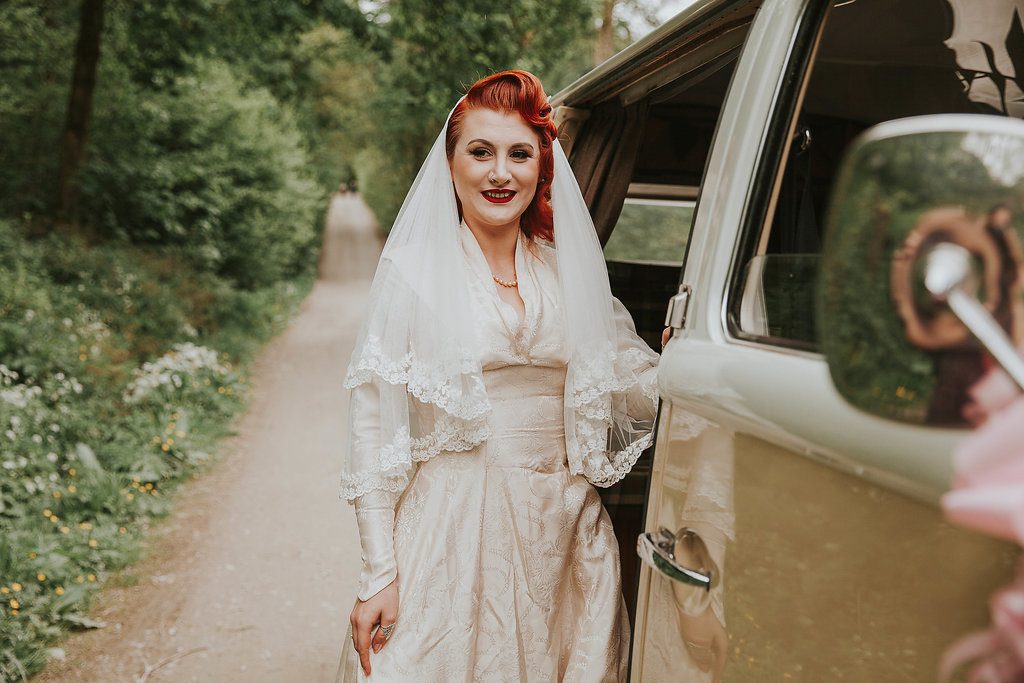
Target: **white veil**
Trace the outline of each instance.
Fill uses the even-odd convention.
[[[364,449],[350,439],[341,476],[340,496],[350,502],[373,490],[400,492],[408,483],[415,462],[424,461],[443,451],[468,451],[487,439],[490,405],[483,380],[464,258],[457,233],[460,222],[445,147],[446,122],[431,148],[405,200],[387,240],[371,285],[366,319],[359,333],[345,380],[347,389],[372,382],[379,391],[380,448]],[[569,469],[599,486],[608,486],[623,478],[652,439],[653,418],[633,419],[627,413],[627,392],[637,389],[640,370],[649,366],[650,354],[634,347],[620,352],[607,270],[592,220],[565,154],[555,139],[551,198],[562,307],[570,360],[566,376],[564,418]]]

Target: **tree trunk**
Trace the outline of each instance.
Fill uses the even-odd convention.
[[[76,48],[73,77],[62,144],[61,162],[59,176],[58,217],[63,221],[74,221],[77,217],[80,192],[80,173],[85,157],[100,46],[103,23],[103,0],[83,0],[81,10],[79,32]]]
[[[616,0],[603,0],[602,5],[602,17],[601,24],[599,28],[595,45],[594,56],[594,64],[595,66],[610,58],[613,54],[613,33],[614,29],[613,18],[613,13]]]

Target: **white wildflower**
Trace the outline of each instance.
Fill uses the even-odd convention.
[[[133,380],[128,385],[124,398],[126,402],[137,402],[162,385],[172,384],[176,387],[181,387],[184,383],[182,376],[194,376],[199,370],[207,370],[219,375],[227,374],[229,370],[218,361],[216,352],[206,347],[196,345],[190,342],[176,345],[156,361],[146,363],[135,371]]]

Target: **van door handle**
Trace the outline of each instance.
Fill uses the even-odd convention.
[[[638,536],[637,553],[643,562],[653,569],[673,580],[710,591],[718,582],[718,569],[707,550],[706,546],[700,537],[694,530],[684,527],[674,534],[662,526],[656,534],[649,532],[642,533]],[[689,567],[681,565],[676,556],[676,550],[681,546],[686,549],[686,553],[698,566]]]
[[[665,326],[674,329],[682,329],[686,321],[692,291],[689,285],[683,284],[678,288],[678,293],[669,300],[668,307],[666,313]]]

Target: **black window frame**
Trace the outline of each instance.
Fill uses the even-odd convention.
[[[773,227],[770,222],[773,196],[785,170],[785,162],[790,150],[790,132],[799,114],[803,91],[811,72],[818,42],[833,4],[832,0],[812,1],[806,5],[798,24],[789,58],[785,66],[767,126],[762,149],[754,168],[752,185],[747,197],[735,247],[732,256],[723,309],[726,331],[730,339],[754,343],[764,347],[818,353],[818,345],[794,339],[753,333],[742,329],[740,325],[740,310],[745,282],[746,265],[756,253],[757,247],[765,232]]]

